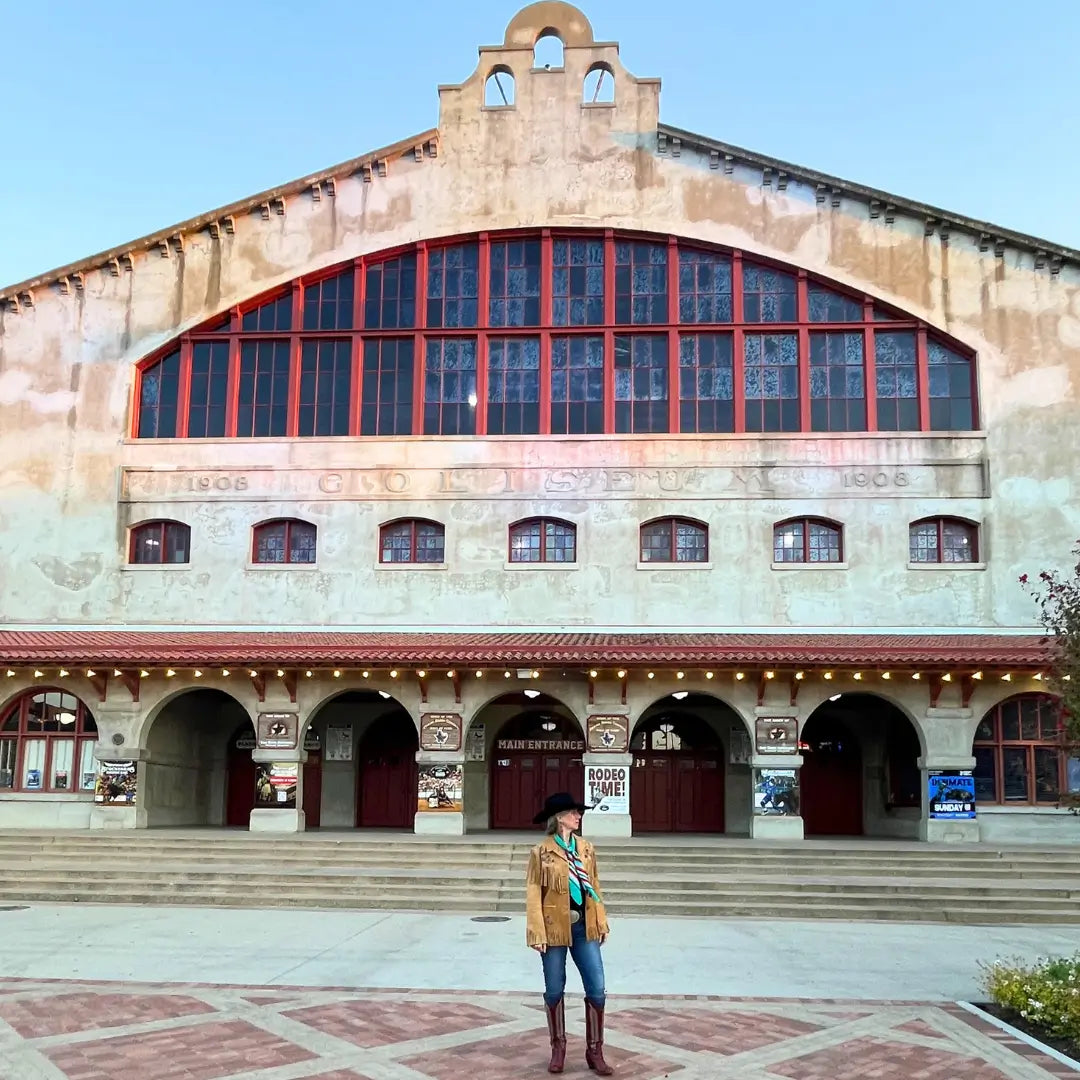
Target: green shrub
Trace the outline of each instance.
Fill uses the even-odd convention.
[[[1049,958],[1026,964],[1020,960],[1005,960],[982,966],[981,984],[995,1003],[1016,1013],[1028,1023],[1037,1027],[1052,1037],[1080,1041],[1080,953],[1070,958]]]

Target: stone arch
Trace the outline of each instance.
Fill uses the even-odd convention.
[[[463,719],[463,737],[490,706],[497,703],[504,698],[529,694],[535,691],[539,696],[550,699],[567,712],[584,731],[584,726],[580,718],[578,709],[566,700],[567,695],[553,693],[548,689],[543,689],[538,685],[530,685],[523,687],[513,686],[508,679],[506,687],[492,687],[490,693],[485,694],[482,700],[468,711]],[[529,700],[539,700],[537,697]]]
[[[418,735],[420,728],[420,719],[407,699],[414,695],[396,694],[390,688],[377,684],[357,686],[352,685],[335,688],[331,691],[322,695],[317,702],[310,707],[301,718],[301,736],[305,733],[322,710],[336,700],[348,695],[369,695],[372,699],[371,703],[382,708],[382,715],[400,710],[408,714]]]
[[[616,89],[615,74],[611,65],[603,61],[599,61],[592,64],[588,69],[583,81],[583,104],[590,105],[603,105],[614,104],[616,99]]]
[[[716,692],[694,684],[688,680],[689,684],[663,694],[654,695],[638,708],[631,710],[629,728],[632,737],[645,715],[673,697],[674,693],[685,693],[690,696],[684,700],[692,698],[708,698],[716,702],[719,707],[729,711],[739,719],[748,734],[753,735],[753,720],[746,717],[738,707]],[[679,699],[674,699],[674,705],[680,705]]]
[[[132,708],[139,710],[141,714],[133,735],[133,746],[145,747],[156,720],[169,705],[190,693],[206,691],[217,691],[235,701],[247,714],[253,723],[258,704],[255,692],[245,680],[232,686],[215,677],[194,683],[180,684],[173,688],[164,689],[148,702],[141,700],[139,704],[133,704]]]
[[[511,108],[515,105],[516,89],[516,81],[512,70],[507,65],[501,64],[492,68],[485,81],[484,92],[484,107],[489,108]]]
[[[829,683],[823,683],[819,686],[808,687],[800,692],[799,701],[799,735],[801,736],[806,725],[813,713],[832,699],[853,695],[878,698],[900,712],[909,722],[917,734],[922,755],[927,752],[927,736],[925,728],[925,719],[919,717],[901,692],[892,689],[883,690],[876,686],[872,689],[863,687],[849,688],[845,685],[844,689]],[[925,684],[920,681],[918,693],[925,703]]]
[[[559,34],[565,46],[586,46],[594,44],[593,30],[588,19],[581,10],[562,0],[539,0],[518,12],[509,23],[504,38],[504,44],[508,47],[531,47],[546,32]]]

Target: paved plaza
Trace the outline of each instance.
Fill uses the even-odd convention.
[[[0,913],[0,1080],[512,1080],[546,1076],[546,1039],[536,958],[525,952],[521,919],[477,923],[466,916],[300,911],[42,905]],[[1008,954],[1080,950],[1080,928],[1034,928],[623,918],[608,946],[608,1057],[625,1080],[737,1078],[751,1080],[1034,1080],[1079,1074],[967,1012],[955,999],[976,997],[977,962]],[[586,1076],[579,984],[571,974],[567,1013],[570,1048],[566,1076]]]

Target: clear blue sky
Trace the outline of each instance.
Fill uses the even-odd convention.
[[[519,0],[391,3],[360,0],[156,0],[65,0],[36,4],[9,2],[0,26],[0,101],[4,101],[4,131],[0,139],[0,285],[11,284],[436,125],[438,83],[462,81],[476,66],[476,45],[499,43]],[[600,39],[620,41],[623,61],[634,74],[661,77],[664,122],[1078,248],[1080,2],[1076,0],[773,0],[759,4],[726,0],[587,0],[582,5]]]

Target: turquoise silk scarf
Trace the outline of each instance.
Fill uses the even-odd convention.
[[[560,836],[556,835],[554,841],[567,853],[569,869],[569,890],[572,902],[576,906],[582,906],[584,902],[583,898],[585,891],[594,901],[599,902],[599,897],[592,885],[589,877],[577,853],[576,839],[572,836],[568,845]]]

